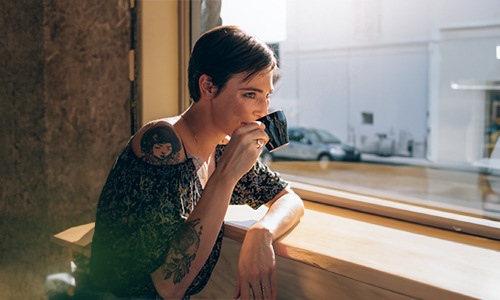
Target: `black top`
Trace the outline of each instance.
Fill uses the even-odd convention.
[[[133,154],[130,141],[115,163],[102,190],[97,209],[95,231],[93,238],[90,263],[90,278],[95,289],[110,292],[120,297],[158,298],[150,274],[164,263],[172,237],[189,216],[197,203],[203,191],[192,157],[180,164],[156,166],[145,162]],[[239,180],[232,194],[231,204],[247,204],[255,209],[271,200],[288,185],[281,179],[278,173],[272,171],[264,164],[257,162],[252,169]],[[206,284],[214,268],[219,256],[223,234],[222,227],[217,240],[207,261],[186,292],[186,296],[198,293]],[[216,150],[216,163],[222,155],[225,146],[219,145]]]

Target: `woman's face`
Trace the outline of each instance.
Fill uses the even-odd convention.
[[[249,80],[243,81],[247,74],[242,73],[234,75],[226,84],[224,88],[213,100],[213,108],[214,114],[213,119],[217,126],[223,130],[227,135],[231,135],[234,130],[244,124],[255,120],[267,114],[270,100],[270,96],[273,90],[272,75],[269,71],[264,71],[257,74]]]
[[[172,151],[172,144],[170,143],[155,143],[153,146],[153,155],[158,158],[161,159],[165,159]]]

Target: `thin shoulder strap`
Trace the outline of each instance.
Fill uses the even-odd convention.
[[[183,148],[185,155],[186,158],[189,158],[186,148],[183,142],[183,140],[181,137],[180,142],[181,140],[181,144]]]

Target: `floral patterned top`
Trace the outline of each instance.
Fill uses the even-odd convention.
[[[95,290],[110,292],[120,297],[137,297],[151,299],[159,298],[149,275],[164,263],[172,237],[189,216],[199,199],[203,191],[192,157],[180,164],[156,166],[147,163],[133,154],[130,141],[115,163],[108,177],[101,194],[97,209],[95,231],[92,243],[92,252],[90,262],[90,278]],[[266,165],[256,162],[252,169],[240,179],[232,194],[231,204],[246,204],[255,209],[271,200],[287,186],[286,182],[280,178],[279,174],[270,170]],[[186,292],[186,297],[198,293],[206,285],[218,259],[221,247],[223,232],[222,227],[211,254],[201,270]],[[216,162],[222,156],[224,145],[218,145],[216,151]]]

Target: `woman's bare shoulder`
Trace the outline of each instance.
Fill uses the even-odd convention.
[[[178,119],[178,117],[174,117],[170,118],[167,118],[155,120],[147,123],[136,133],[132,140],[132,149],[136,156],[153,165],[169,165],[181,163],[186,160],[185,151],[184,152],[182,141],[174,126]]]

